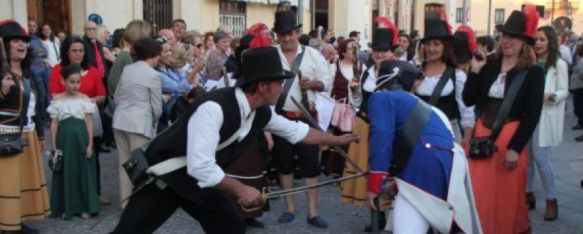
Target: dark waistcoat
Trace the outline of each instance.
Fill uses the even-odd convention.
[[[198,106],[208,101],[214,101],[220,105],[223,113],[223,123],[220,129],[220,144],[232,136],[240,127],[241,123],[240,110],[235,95],[235,88],[224,88],[207,93],[191,106],[188,109],[182,117],[167,130],[155,138],[150,144],[146,152],[150,164],[154,164],[170,158],[182,156],[186,155],[187,132],[189,119],[196,110]],[[237,159],[247,147],[259,137],[263,133],[263,129],[267,124],[271,117],[271,112],[270,107],[266,106],[257,109],[250,132],[240,141],[235,141],[221,150],[216,152],[215,157],[218,165],[223,169],[227,167]],[[201,189],[197,184],[197,180],[187,174],[186,168],[181,169],[161,177],[174,191],[197,202],[202,201],[215,188],[209,188]]]

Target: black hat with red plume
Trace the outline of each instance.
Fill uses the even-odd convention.
[[[373,31],[372,42],[368,46],[377,51],[386,51],[394,49],[398,46],[398,36],[399,32],[396,26],[385,17],[379,16],[374,20],[379,24],[379,28],[378,28]]]
[[[521,38],[531,45],[535,44],[534,36],[536,35],[538,23],[538,14],[535,6],[530,4],[526,4],[523,8],[522,12],[517,10],[513,11],[509,17],[503,25],[497,27],[497,30],[507,35]]]
[[[456,63],[464,63],[470,61],[477,49],[475,35],[472,28],[466,25],[461,25],[456,31],[453,36],[454,45],[453,49]]]
[[[6,19],[8,20],[4,20],[0,21],[0,37],[2,37],[3,38],[5,43],[9,40],[15,38],[19,38],[25,40],[26,42],[30,41],[30,37],[26,31],[20,24],[15,21],[11,19]]]
[[[451,40],[452,38],[451,26],[449,24],[447,20],[447,16],[444,9],[441,8],[435,11],[425,13],[426,15],[424,29],[424,38],[420,39],[423,44],[426,40],[439,39],[446,39]]]

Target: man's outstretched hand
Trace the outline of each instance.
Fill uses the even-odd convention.
[[[356,134],[343,134],[345,135],[336,136],[336,138],[337,144],[334,145],[346,145],[351,143],[352,142],[359,142],[360,140],[360,136]]]

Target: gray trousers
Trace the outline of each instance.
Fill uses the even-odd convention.
[[[551,147],[539,147],[539,130],[538,125],[534,132],[530,142],[528,143],[529,151],[529,160],[528,173],[527,192],[533,192],[533,184],[535,168],[536,163],[536,169],[540,176],[545,193],[546,199],[557,199],[557,190],[555,184],[554,177],[554,173],[551,165],[550,158],[550,151]]]

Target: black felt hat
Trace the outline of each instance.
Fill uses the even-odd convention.
[[[6,42],[14,38],[20,38],[28,42],[30,41],[30,38],[28,34],[24,28],[19,24],[15,21],[11,19],[6,20],[0,21],[0,37],[2,37],[5,41]]]
[[[453,36],[453,42],[455,46],[453,46],[453,50],[456,63],[465,63],[471,60],[473,56],[477,49],[475,36],[474,32],[472,28],[466,25],[461,25],[456,31]]]
[[[522,12],[517,10],[513,11],[504,24],[496,27],[497,30],[503,33],[511,36],[518,37],[522,39],[531,45],[535,44],[534,36],[536,35],[538,20],[538,15],[535,7],[530,5],[526,5]]]
[[[384,61],[380,64],[378,73],[377,84],[377,89],[384,90],[402,90],[407,91],[411,90],[414,84],[415,80],[418,76],[420,74],[418,69],[413,65],[408,62],[404,61],[396,60],[391,61]]]
[[[262,47],[251,49],[243,53],[242,58],[243,74],[237,81],[237,86],[241,86],[256,83],[263,81],[278,80],[286,79],[295,77],[294,73],[284,70],[281,61],[279,53],[275,47]]]
[[[447,39],[451,40],[452,36],[447,22],[440,19],[435,19],[431,18],[429,19],[425,19],[424,38],[420,39],[422,43],[428,40],[437,39]]]
[[[287,11],[282,11],[276,12],[275,17],[275,19],[273,31],[277,33],[285,33],[299,28],[303,25],[301,24],[297,24],[297,17],[294,11],[289,10]]]
[[[394,43],[393,41],[394,37],[393,32],[391,29],[387,28],[378,28],[373,31],[372,42],[373,43],[369,43],[369,47],[374,50],[377,51],[386,51],[390,50],[394,48]]]

